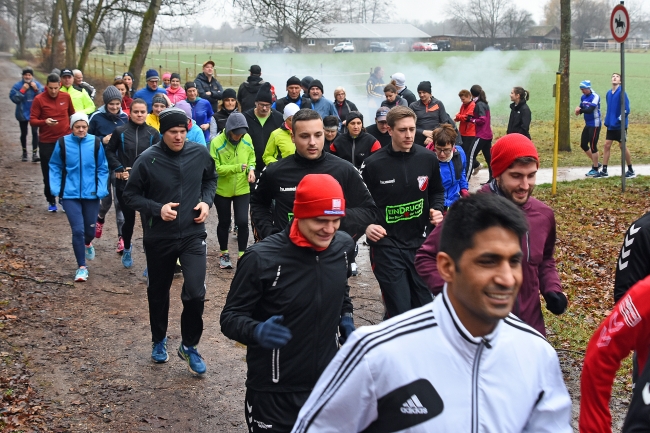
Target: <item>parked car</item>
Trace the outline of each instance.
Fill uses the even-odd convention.
[[[426,48],[425,43],[419,42],[415,42],[414,44],[413,42],[412,48],[411,46],[412,51],[426,51]]]
[[[234,52],[241,53],[257,52],[259,51],[258,47],[254,46],[251,46],[242,45],[238,46],[234,46]]]
[[[451,51],[451,42],[448,40],[440,40],[436,42],[440,51]]]
[[[428,51],[439,51],[438,45],[435,43],[428,42],[430,43],[425,43],[427,49],[425,50]]]
[[[350,42],[342,42],[333,47],[333,52],[337,53],[338,52],[354,52],[354,45]]]
[[[372,52],[392,52],[394,48],[390,46],[385,43],[379,42],[371,42],[369,46],[369,51]]]

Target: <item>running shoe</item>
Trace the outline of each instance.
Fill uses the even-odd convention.
[[[75,278],[74,282],[85,282],[88,280],[89,274],[87,268],[83,267],[84,268],[79,268],[76,272]]]
[[[476,166],[473,170],[472,175],[476,176],[482,168],[484,166],[479,161],[478,166]]]
[[[594,175],[594,178],[604,178],[608,177],[608,172],[604,171],[601,171]]]
[[[592,168],[590,171],[585,174],[585,176],[590,177],[594,177],[600,172],[596,169]]]
[[[120,236],[118,240],[117,246],[116,249],[116,253],[121,255],[125,249],[123,238]]]
[[[636,176],[634,170],[629,170],[625,172],[625,177],[629,179],[630,178],[635,178]]]
[[[156,363],[163,363],[167,362],[169,358],[167,350],[167,336],[161,341],[152,343],[152,352],[151,356],[152,360]]]
[[[102,236],[104,223],[98,221],[96,222],[95,233],[95,238],[99,239]]]
[[[174,278],[176,278],[182,276],[182,267],[178,258],[174,269]]]
[[[200,376],[206,372],[206,366],[204,360],[198,352],[195,346],[184,349],[182,342],[177,351],[179,357],[188,363],[188,367],[189,371]]]
[[[356,277],[358,275],[357,264],[353,262],[352,264],[351,262],[351,275]]]
[[[26,151],[23,151],[22,157],[21,160],[23,162],[27,162],[28,160],[28,156]]]
[[[35,162],[40,162],[40,158],[35,151],[34,153],[33,151],[32,158],[32,162],[37,163]]]
[[[223,269],[231,269],[233,268],[229,255],[229,253],[225,253],[220,256],[220,268]]]
[[[238,227],[239,226],[235,225],[233,231],[233,237],[236,238],[237,238],[238,234]]]
[[[56,203],[49,203],[48,210],[50,212],[57,212],[57,207]]]
[[[131,249],[124,249],[122,254],[121,261],[124,267],[128,269],[132,267],[133,263],[131,251]]]
[[[91,244],[85,246],[85,256],[87,260],[94,260],[95,256],[95,249],[93,245]]]

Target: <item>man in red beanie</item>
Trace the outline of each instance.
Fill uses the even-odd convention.
[[[307,174],[296,187],[292,220],[282,232],[270,236],[248,248],[239,263],[220,319],[222,334],[247,346],[246,360],[248,367],[246,386],[245,418],[250,432],[290,432],[300,410],[320,376],[337,351],[354,330],[352,307],[347,280],[351,273],[350,263],[354,253],[354,242],[347,233],[338,230],[342,219],[346,214],[346,203],[341,185],[329,174]]]
[[[512,313],[545,336],[545,328],[539,297],[540,291],[545,300],[547,309],[557,315],[562,314],[566,309],[568,302],[566,297],[563,293],[554,258],[554,250],[556,238],[556,224],[553,210],[539,200],[531,197],[535,184],[539,161],[537,150],[531,140],[520,134],[509,134],[498,140],[492,148],[492,159],[491,166],[494,179],[483,187],[479,192],[496,194],[505,197],[520,207],[525,214],[529,225],[529,231],[522,239],[522,250],[524,255],[523,270],[523,282]],[[442,223],[429,236],[415,256],[415,266],[418,273],[427,284],[431,292],[436,295],[442,291],[444,282],[437,270],[437,257]]]

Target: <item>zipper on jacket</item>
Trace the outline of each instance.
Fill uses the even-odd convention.
[[[405,182],[405,186],[407,187],[409,186],[408,175],[406,164],[406,162],[405,155],[401,155],[402,159],[403,170],[404,174]]]
[[[78,138],[79,150],[79,172],[80,170],[79,177],[79,198],[82,199],[83,197],[83,172],[82,155],[81,138],[75,137]],[[66,159],[66,165],[67,163],[67,157]],[[110,181],[109,183],[109,189],[110,187]]]
[[[479,429],[478,420],[479,422],[478,405],[478,393],[479,389],[478,385],[480,361],[482,353],[484,347],[489,347],[489,343],[483,339],[478,345],[473,363],[472,376],[472,418],[471,425],[472,423],[471,433],[478,433]]]
[[[322,319],[320,314],[321,310],[322,298],[322,284],[321,271],[320,260],[318,255],[316,255],[315,258],[317,265],[317,273],[316,278],[318,282],[318,287],[316,293],[315,306],[316,304],[316,318],[315,323],[317,327],[321,325],[320,324]],[[319,351],[318,343],[319,337],[312,339],[314,340],[313,361],[313,372],[312,377],[314,381],[313,384],[318,379],[317,370],[318,363],[320,350]]]
[[[183,200],[183,176],[182,161],[183,155],[178,155],[178,167],[179,171],[180,195],[179,204],[177,212],[177,216],[176,221],[178,221],[179,235],[180,239],[183,237],[182,230],[182,224],[181,219],[180,206],[182,206]]]
[[[280,349],[273,349],[272,354],[272,382],[275,383],[279,383],[280,375],[279,365]]]
[[[356,142],[356,138],[353,138],[352,141],[352,161],[352,165],[356,167],[355,160],[355,154]]]

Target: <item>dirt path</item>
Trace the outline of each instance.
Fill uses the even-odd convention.
[[[71,246],[70,231],[64,212],[47,213],[39,164],[20,162],[19,134],[11,102],[5,101],[0,110],[4,134],[0,140],[0,291],[0,372],[30,383],[33,390],[29,408],[14,408],[17,415],[31,413],[40,431],[109,432],[132,432],[164,429],[176,432],[246,432],[243,411],[245,371],[245,349],[224,337],[220,332],[219,317],[234,272],[218,269],[216,234],[216,215],[213,208],[209,218],[207,300],[204,318],[205,328],[199,348],[207,363],[208,371],[202,379],[191,376],[185,365],[174,353],[180,341],[180,290],[182,279],[175,279],[172,289],[169,334],[170,362],[159,366],[150,362],[150,339],[145,280],[141,275],[145,265],[140,226],[136,227],[134,265],[131,270],[124,269],[114,248],[117,240],[113,209],[108,213],[103,238],[94,242],[98,258],[89,263],[90,279],[86,284],[71,284],[76,266]],[[351,279],[356,325],[360,326],[379,322],[382,312],[378,286],[370,270],[367,247],[360,246],[359,277]],[[576,402],[579,390],[580,364],[560,354],[568,387]],[[0,88],[8,90],[21,74],[19,68],[5,59],[0,59]],[[8,276],[7,273],[63,283],[42,283]],[[626,408],[618,401],[615,411],[621,420]],[[231,248],[236,251],[236,241],[231,237]]]

